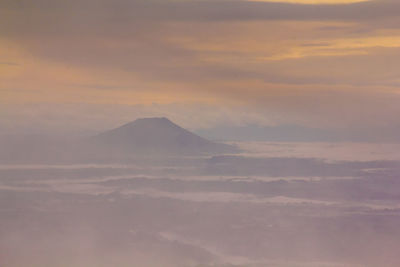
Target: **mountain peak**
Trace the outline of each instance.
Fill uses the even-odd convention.
[[[127,125],[132,124],[132,125],[135,124],[170,124],[177,125],[172,122],[172,121],[165,117],[149,117],[145,118],[139,118],[127,124]]]
[[[163,117],[155,117],[151,118],[141,118],[116,128],[97,135],[92,138],[97,145],[105,146],[113,152],[123,151],[123,153],[160,154],[188,154],[211,153],[223,153],[232,152],[236,149],[229,145],[217,143],[207,140],[189,131],[182,128],[171,121],[167,118]]]
[[[148,117],[144,118],[139,118],[132,122],[132,123],[139,122],[168,122],[172,123],[173,122],[168,119],[169,118],[163,117]]]

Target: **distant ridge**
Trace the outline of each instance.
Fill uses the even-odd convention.
[[[113,153],[136,154],[182,154],[186,155],[191,154],[218,153],[223,153],[238,152],[234,146],[213,142],[203,138],[177,125],[165,117],[159,118],[142,118],[126,124],[119,127],[99,134],[90,138],[91,145],[104,148]]]

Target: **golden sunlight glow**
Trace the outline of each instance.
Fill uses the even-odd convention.
[[[369,54],[368,49],[377,48],[377,47],[386,48],[393,48],[400,47],[400,37],[394,36],[378,36],[374,37],[354,38],[343,39],[325,40],[320,40],[322,45],[317,44],[313,46],[295,46],[291,47],[285,52],[281,54],[277,54],[263,58],[266,60],[278,60],[302,58],[312,56],[335,56],[358,55],[364,55]]]
[[[344,27],[351,30],[353,26],[344,24],[340,25],[304,23],[296,22],[297,25],[301,25],[301,31],[297,30],[293,27],[294,23],[286,23],[274,24],[273,26],[289,34],[288,37],[265,24],[252,23],[234,26],[240,29],[241,34],[231,35],[222,35],[211,38],[205,38],[201,36],[186,35],[184,36],[170,36],[168,40],[172,44],[183,47],[188,50],[196,51],[197,53],[201,53],[203,61],[212,62],[228,62],[231,57],[237,62],[240,55],[240,62],[250,62],[256,60],[279,60],[294,59],[310,57],[327,57],[361,55],[368,55],[376,48],[400,48],[400,42],[399,31],[395,30],[384,30],[374,32],[374,35],[367,36],[363,35],[346,37],[338,36],[333,32],[327,33],[320,29],[325,26]],[[310,35],[319,35],[318,39]]]
[[[366,2],[370,0],[247,0],[245,1],[254,2],[268,2],[283,3],[302,4],[349,4],[353,3]]]

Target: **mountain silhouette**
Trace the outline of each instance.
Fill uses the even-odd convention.
[[[230,145],[209,141],[177,125],[166,118],[142,118],[126,124],[119,127],[99,134],[91,138],[91,143],[98,148],[104,148],[113,153],[136,154],[185,154],[224,153],[237,152],[236,147]]]

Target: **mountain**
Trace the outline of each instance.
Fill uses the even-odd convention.
[[[99,134],[90,138],[91,144],[97,148],[105,148],[109,153],[138,154],[148,155],[161,154],[187,155],[194,154],[224,153],[237,152],[235,146],[213,142],[205,139],[184,129],[165,118],[142,118],[126,124],[119,127]]]

